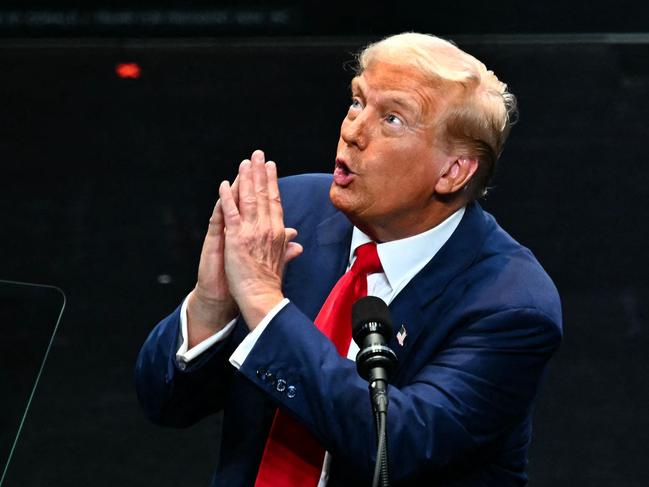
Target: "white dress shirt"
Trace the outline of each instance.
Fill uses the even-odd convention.
[[[403,239],[377,244],[377,251],[384,272],[370,274],[367,278],[368,295],[379,297],[389,304],[394,298],[427,263],[432,259],[453,233],[459,224],[465,212],[465,208],[461,208],[435,227],[422,233]],[[180,314],[181,330],[181,343],[176,355],[177,362],[181,368],[216,343],[228,336],[233,329],[236,319],[227,324],[222,330],[188,350],[187,341],[187,318],[186,314],[187,298],[182,305]],[[229,361],[235,367],[239,369],[261,335],[275,316],[290,301],[285,298],[270,311],[253,331],[249,333],[231,355]],[[360,246],[371,241],[369,237],[354,226],[352,236],[347,269],[351,267],[355,259],[355,250]],[[330,455],[326,453],[319,487],[325,487],[328,479]],[[352,339],[347,355],[347,359],[354,360],[359,350],[358,346]]]

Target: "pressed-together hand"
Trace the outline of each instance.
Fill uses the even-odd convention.
[[[225,242],[223,212],[220,198],[216,203],[211,216],[207,233],[203,245],[199,265],[197,282],[188,299],[187,313],[188,323],[187,329],[188,335],[188,348],[191,348],[220,330],[238,314],[237,306],[229,291],[224,268],[224,248]],[[232,186],[232,194],[236,203],[238,197],[238,180],[235,180]]]
[[[251,160],[244,160],[240,166],[238,178],[238,189],[225,181],[220,185],[219,192],[225,228],[224,266],[230,291],[250,329],[254,329],[267,313],[284,298],[281,289],[282,274],[286,263],[300,254],[303,250],[301,245],[290,241],[298,235],[295,229],[284,227],[283,214],[277,180],[276,164],[271,161],[266,163],[263,151],[256,150],[252,155]],[[236,197],[238,191],[238,205]]]

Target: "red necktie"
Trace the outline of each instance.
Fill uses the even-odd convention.
[[[275,416],[265,448],[256,481],[255,487],[305,487],[316,486],[320,477],[324,456],[324,449],[306,429],[288,414],[278,409]],[[351,342],[351,309],[354,302],[367,294],[367,275],[382,270],[375,243],[371,242],[356,248],[356,258],[350,270],[341,277],[330,293],[315,320],[316,327],[332,341],[340,355],[346,356]]]

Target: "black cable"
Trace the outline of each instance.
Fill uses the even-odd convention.
[[[382,445],[381,456],[381,483],[382,487],[389,487],[388,463],[387,448],[387,413],[383,411],[380,415],[381,426],[380,431]]]
[[[377,487],[381,484],[382,476],[382,463],[383,451],[385,448],[384,442],[385,434],[384,427],[385,429],[384,421],[382,421],[382,416],[379,412],[375,412],[375,419],[377,438],[377,447],[375,467],[373,480],[372,487]]]
[[[375,413],[375,418],[377,434],[377,448],[375,468],[372,486],[375,487],[389,487],[389,480],[387,454],[387,432],[386,430],[387,416],[385,412]]]

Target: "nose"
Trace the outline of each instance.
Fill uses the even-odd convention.
[[[368,120],[365,112],[361,112],[352,119],[349,116],[345,117],[341,125],[341,130],[340,134],[343,141],[350,146],[354,146],[363,151],[367,146],[370,137]]]

